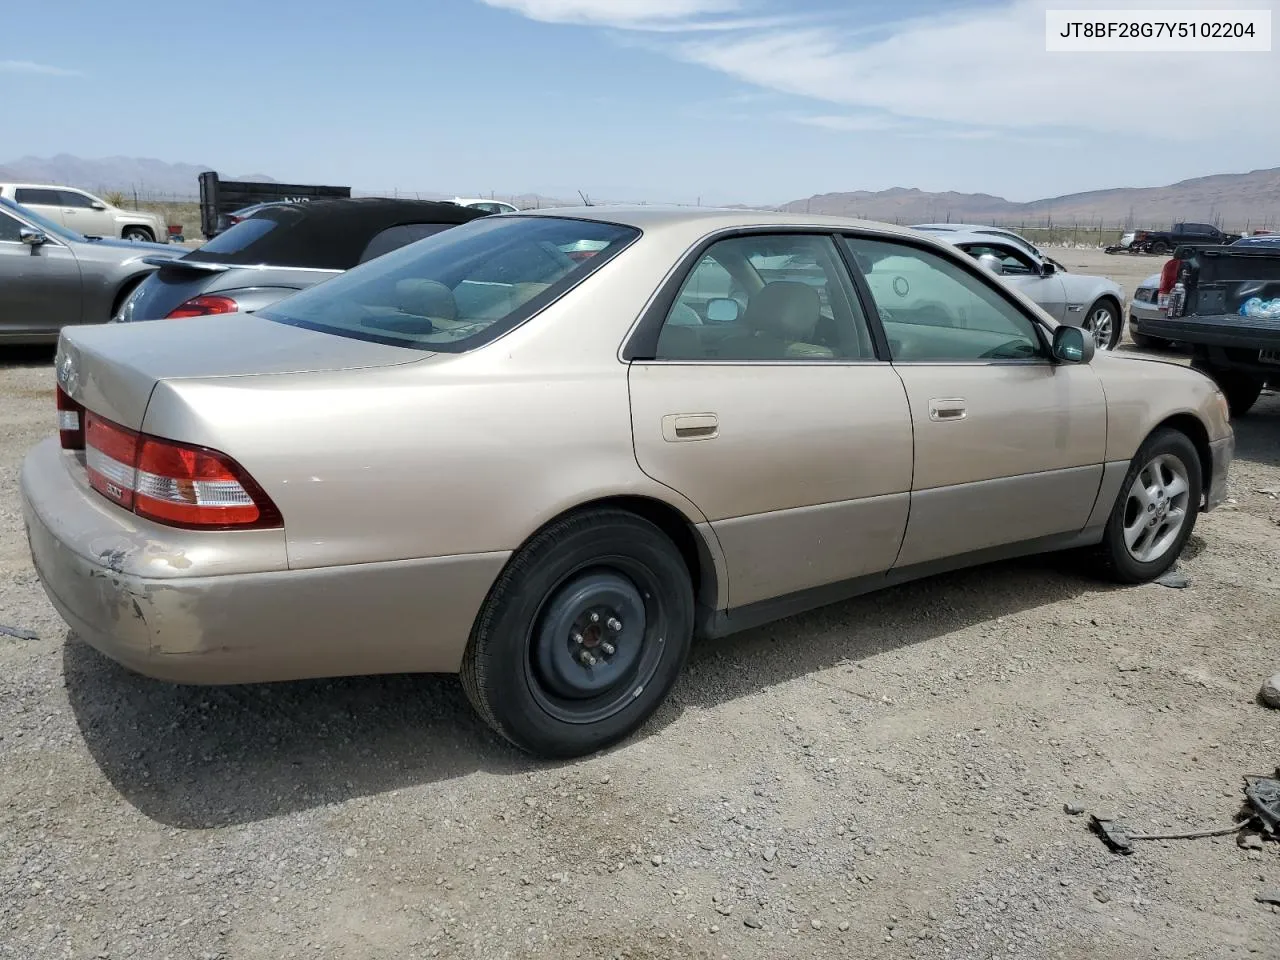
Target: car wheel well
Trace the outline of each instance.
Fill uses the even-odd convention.
[[[112,304],[110,316],[113,319],[126,299],[150,274],[144,273],[129,278],[122,284]]]
[[[706,551],[706,547],[686,516],[668,503],[649,497],[633,495],[622,495],[585,502],[550,519],[531,535],[530,540],[543,529],[571,515],[601,509],[616,509],[631,513],[651,523],[664,533],[676,546],[689,570],[694,596],[698,600],[714,601],[716,582],[714,563]]]
[[[1169,428],[1184,434],[1191,441],[1197,452],[1200,463],[1202,480],[1202,489],[1206,497],[1212,475],[1212,457],[1207,429],[1198,418],[1190,414],[1177,414],[1159,423],[1151,432],[1153,433],[1162,428]]]
[[[138,233],[143,235],[147,242],[155,242],[156,238],[153,232],[150,228],[143,225],[127,225],[122,229],[121,234],[122,238],[126,238],[132,233]]]

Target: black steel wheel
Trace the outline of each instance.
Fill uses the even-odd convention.
[[[642,724],[664,700],[687,657],[693,626],[692,575],[675,544],[653,524],[624,510],[604,509],[581,512],[557,521],[533,537],[511,560],[490,593],[472,631],[461,673],[464,689],[482,719],[521,749],[545,757],[570,757],[589,753],[622,739]]]

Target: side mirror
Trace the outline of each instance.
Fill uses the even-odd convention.
[[[32,247],[36,247],[47,243],[49,238],[45,233],[31,228],[23,227],[19,231],[19,236],[20,242]]]
[[[741,310],[739,303],[735,300],[728,298],[714,298],[708,302],[706,315],[708,323],[735,323],[739,318]]]
[[[1096,346],[1093,336],[1078,326],[1060,325],[1054,331],[1052,341],[1052,353],[1055,359],[1065,363],[1090,363],[1095,354]]]
[[[981,266],[994,274],[999,275],[1003,274],[1003,261],[998,257],[992,254],[983,254],[978,259]]]
[[[1046,261],[1042,261],[1040,265],[1040,275],[1043,277],[1047,277],[1054,274],[1056,272],[1056,268],[1052,262]]]
[[[94,210],[101,211],[106,210],[107,208],[106,204],[98,201],[94,201],[90,203],[90,208]]]

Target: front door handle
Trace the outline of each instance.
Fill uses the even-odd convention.
[[[669,442],[682,442],[713,439],[718,435],[718,419],[715,414],[707,413],[705,414],[673,414],[662,417],[662,431],[664,439]]]
[[[964,420],[967,415],[966,403],[963,398],[934,398],[929,401],[929,416],[932,421],[940,422]]]

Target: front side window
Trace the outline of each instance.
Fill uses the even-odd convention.
[[[20,232],[24,225],[14,218],[0,211],[0,242],[21,242]]]
[[[657,359],[693,361],[752,361],[874,359],[874,351],[866,323],[833,239],[823,235],[753,235],[725,239],[712,244],[686,277],[658,335]]]
[[[279,302],[258,314],[268,319],[353,338],[434,351],[460,352],[482,345],[528,317],[535,310],[566,292],[598,265],[640,235],[634,228],[594,221],[534,216],[498,219],[480,218],[394,251]],[[569,255],[584,242],[602,242],[599,254],[583,262]]]
[[[59,192],[61,202],[64,207],[68,207],[82,209],[88,209],[92,207],[94,200],[84,194],[73,191],[68,191],[64,190]]]
[[[24,205],[61,206],[59,192],[55,190],[32,188],[18,188],[15,192],[15,198],[18,203]]]
[[[1001,262],[1001,275],[1018,276],[1039,275],[1039,269],[1029,256],[1013,248],[998,245],[976,244],[969,244],[961,248],[977,260],[985,255],[994,256]]]
[[[980,279],[951,260],[933,252],[902,243],[851,237],[843,241],[866,279],[888,338],[892,359],[901,362],[942,362],[1008,360],[1048,360],[1034,321]]]

